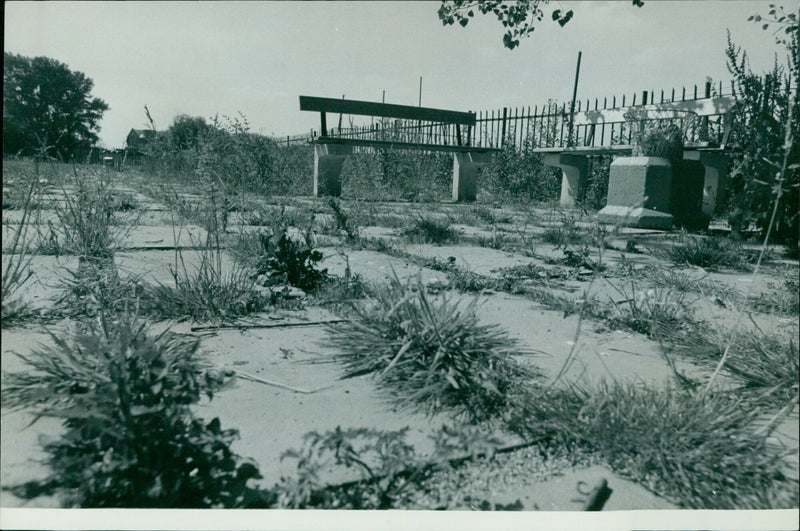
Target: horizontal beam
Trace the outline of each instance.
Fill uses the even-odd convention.
[[[397,149],[406,149],[447,152],[472,153],[497,152],[501,149],[467,146],[462,146],[403,142],[370,140],[354,138],[328,137],[319,137],[311,143],[322,144],[333,144],[382,148]]]
[[[451,124],[474,126],[476,121],[476,113],[454,111],[438,109],[352,100],[304,96],[300,96],[300,111],[315,111],[323,113],[327,112],[356,115],[439,122]]]
[[[531,150],[535,153],[547,154],[560,153],[582,155],[626,154],[630,154],[635,146],[627,144],[617,144],[619,145],[599,146],[558,147],[538,148]],[[716,144],[709,142],[696,142],[694,143],[686,143],[684,146],[684,151],[724,151],[724,149],[716,146]]]

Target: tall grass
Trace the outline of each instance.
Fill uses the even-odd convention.
[[[37,180],[32,180],[24,197],[22,208],[22,216],[13,236],[10,246],[3,253],[2,280],[0,286],[0,305],[3,324],[8,325],[14,321],[22,319],[27,313],[27,304],[19,299],[20,291],[32,276],[30,246],[27,235],[33,203],[34,194],[37,184]]]
[[[526,437],[550,436],[553,444],[582,446],[593,451],[618,472],[641,483],[656,493],[686,508],[707,509],[757,509],[798,507],[798,480],[786,476],[786,458],[793,450],[780,449],[768,443],[769,430],[758,432],[758,420],[766,411],[730,394],[703,395],[674,388],[654,389],[634,384],[606,383],[595,389],[574,387],[531,394],[516,412],[510,428]]]
[[[433,414],[446,409],[475,423],[490,420],[506,414],[512,396],[538,376],[537,372],[520,363],[511,356],[525,351],[498,326],[479,324],[476,310],[477,298],[464,307],[447,298],[432,300],[419,279],[413,284],[404,284],[395,276],[388,285],[373,289],[374,303],[358,306],[350,322],[330,328],[330,338],[325,341],[338,350],[337,360],[343,364],[346,378],[369,374],[376,376],[380,387],[397,406]]]

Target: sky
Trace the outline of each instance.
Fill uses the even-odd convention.
[[[100,143],[109,148],[122,147],[129,129],[146,127],[145,104],[149,108],[158,129],[166,129],[178,113],[206,118],[245,115],[253,132],[279,136],[298,134],[320,127],[318,113],[299,111],[298,95],[381,101],[407,105],[417,105],[422,76],[422,106],[464,111],[540,105],[551,98],[562,102],[571,98],[578,52],[582,52],[578,99],[599,98],[676,88],[702,86],[707,77],[730,84],[725,60],[726,28],[745,51],[757,73],[770,68],[777,53],[784,60],[772,34],[746,19],[754,13],[767,14],[769,1],[672,1],[646,0],[643,8],[634,7],[630,1],[596,2],[551,2],[552,8],[574,9],[574,19],[563,28],[545,19],[514,51],[502,47],[503,27],[490,15],[476,16],[466,28],[442,25],[437,16],[439,1],[361,2],[208,2],[7,2],[5,6],[4,51],[28,56],[48,56],[94,79],[94,94],[110,105],[101,122]],[[797,1],[784,2],[785,8],[797,10]]]

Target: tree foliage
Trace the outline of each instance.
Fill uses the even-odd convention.
[[[544,19],[545,13],[543,7],[550,4],[549,0],[519,0],[515,1],[493,0],[443,0],[438,11],[439,18],[444,25],[453,25],[457,23],[464,28],[477,13],[495,15],[497,19],[507,30],[503,37],[503,43],[506,48],[513,49],[520,45],[520,38],[527,37],[534,32],[536,24]],[[550,11],[551,20],[563,27],[573,18],[573,10],[565,11],[561,8]],[[641,0],[633,0],[631,4],[640,7],[645,3]]]
[[[178,114],[173,120],[173,122],[168,131],[171,139],[172,145],[178,149],[189,149],[196,148],[200,146],[204,137],[208,132],[209,126],[203,117],[191,117],[185,114]]]
[[[734,44],[729,35],[726,51],[729,69],[735,80],[736,105],[733,112],[736,118],[732,132],[733,154],[729,200],[729,207],[732,224],[737,227],[752,221],[764,231],[769,224],[775,199],[780,188],[781,195],[773,234],[779,239],[797,242],[799,229],[798,202],[798,185],[800,181],[800,153],[796,133],[800,118],[800,40],[797,13],[786,14],[781,8],[770,5],[769,18],[753,15],[749,20],[762,25],[763,29],[775,28],[776,41],[786,49],[787,59],[783,65],[776,60],[771,70],[762,74],[754,73],[749,66],[746,53]]]
[[[38,153],[66,160],[72,157],[78,150],[91,147],[97,142],[98,123],[109,106],[102,99],[90,96],[95,83],[82,72],[73,71],[65,64],[47,57],[37,57],[31,58],[6,52],[4,56],[4,89],[3,148],[5,153],[24,154]]]

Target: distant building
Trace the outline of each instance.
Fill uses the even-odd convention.
[[[148,129],[131,129],[126,138],[126,146],[128,150],[140,151],[147,146],[149,142],[156,138],[158,132]]]

